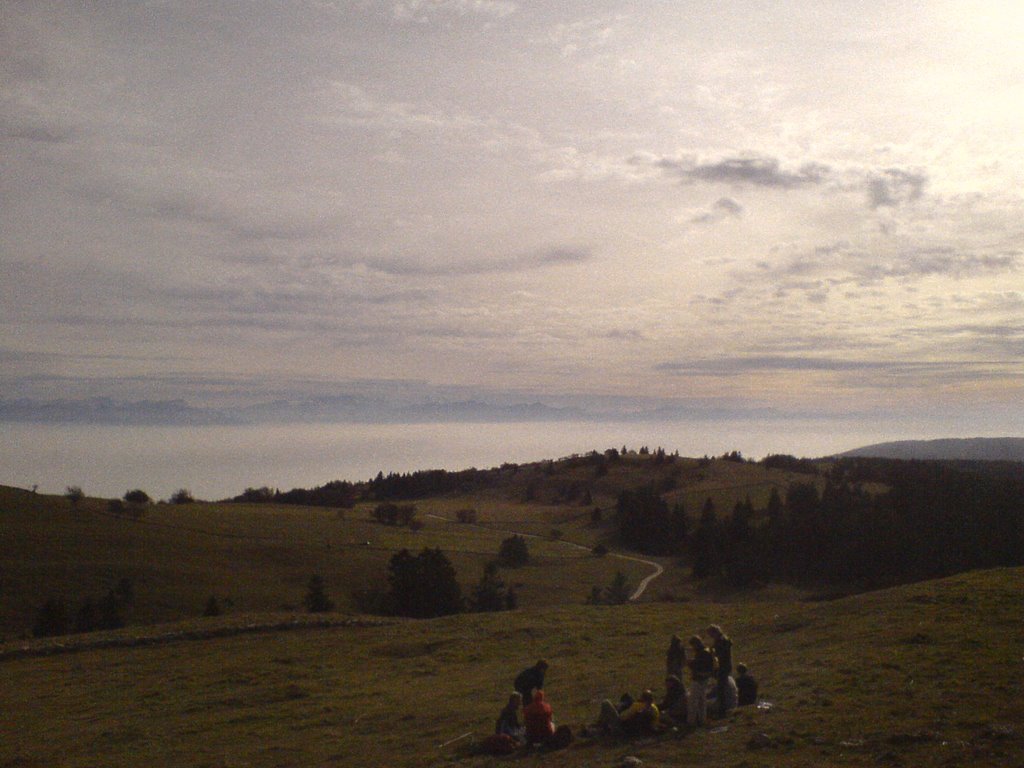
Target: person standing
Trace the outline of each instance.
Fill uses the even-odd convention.
[[[688,664],[690,670],[692,682],[689,691],[688,722],[692,725],[701,725],[706,722],[707,708],[707,686],[714,672],[714,656],[711,650],[705,646],[701,636],[695,635],[688,640],[692,651],[692,657]]]
[[[679,636],[674,634],[670,640],[670,644],[666,653],[666,677],[675,676],[681,680],[683,679],[683,672],[686,660],[685,649]]]
[[[665,681],[666,690],[664,698],[658,706],[662,717],[672,724],[685,724],[687,717],[687,690],[681,679],[674,674],[668,676]]]
[[[718,704],[718,716],[724,716],[727,711],[727,707],[729,680],[732,670],[732,640],[724,634],[720,626],[712,624],[707,628],[707,632],[713,641],[713,651],[717,661],[717,668],[715,672],[716,684],[716,700]]]
[[[533,691],[544,687],[545,674],[548,668],[548,663],[545,659],[541,659],[533,666],[525,669],[516,676],[512,687],[523,696],[523,700],[528,705],[533,699]]]

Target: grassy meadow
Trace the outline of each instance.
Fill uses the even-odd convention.
[[[1024,706],[1020,678],[1024,640],[1021,605],[1024,569],[979,572],[826,602],[643,604],[609,607],[571,606],[415,621],[391,620],[382,626],[311,629],[176,641],[144,647],[100,649],[0,661],[0,710],[11,727],[0,745],[1,766],[256,766],[617,765],[624,754],[638,755],[647,765],[800,766],[823,765],[1012,766],[1024,761]],[[558,722],[579,727],[594,718],[601,698],[660,684],[668,635],[700,629],[713,620],[722,623],[734,637],[736,659],[748,662],[771,709],[748,708],[698,730],[627,743],[579,740],[566,751],[497,758],[469,755],[469,744],[490,731],[516,671],[543,654],[552,662],[546,687]],[[749,746],[758,733],[767,747]],[[473,736],[439,746],[468,732]]]
[[[638,602],[613,607],[583,604],[593,585],[607,585],[619,570],[635,585],[653,569],[650,564],[615,557],[613,509],[620,490],[651,482],[695,517],[710,497],[723,517],[743,498],[763,506],[772,490],[809,476],[727,460],[657,459],[634,454],[597,472],[585,459],[504,468],[490,485],[416,501],[419,531],[375,522],[372,502],[344,510],[267,504],[205,503],[150,505],[139,519],[110,514],[106,499],[69,500],[0,486],[0,768],[43,766],[467,766],[532,765],[615,766],[632,753],[651,766],[1003,766],[1024,765],[1024,568],[995,569],[829,600],[800,589],[774,586],[739,590],[695,585],[686,566],[671,558],[648,558],[666,569]],[[764,708],[746,708],[708,726],[628,743],[580,740],[562,752],[493,757],[472,754],[472,745],[490,732],[516,672],[543,656],[551,662],[546,688],[558,722],[578,729],[595,718],[602,699],[651,687],[660,694],[669,635],[699,632],[713,621],[723,625],[735,641],[734,662],[746,662],[760,683]],[[530,565],[500,572],[520,596],[517,611],[416,620],[358,615],[351,596],[357,590],[383,582],[389,558],[401,548],[439,547],[451,558],[466,594],[512,530],[529,534]],[[62,595],[72,610],[84,599],[100,597],[124,577],[135,588],[124,629],[43,639],[28,638],[34,614],[45,599]],[[337,611],[312,617],[300,608],[310,574],[321,574]],[[225,608],[222,616],[200,617],[210,595]],[[475,524],[456,522],[459,510],[475,509]],[[601,542],[613,551],[602,558],[589,551]]]
[[[45,600],[62,596],[73,609],[87,598],[98,599],[125,577],[132,581],[136,597],[126,618],[134,625],[198,617],[211,595],[229,612],[298,610],[312,572],[323,576],[329,596],[340,610],[354,610],[353,593],[384,581],[389,558],[400,549],[440,548],[451,559],[466,594],[513,530],[529,535],[530,565],[502,571],[502,577],[516,589],[522,608],[583,602],[593,586],[606,586],[620,570],[634,586],[652,570],[632,560],[594,557],[588,550],[602,542],[614,550],[614,504],[620,491],[644,483],[674,485],[665,498],[684,503],[692,518],[697,516],[705,499],[712,498],[723,517],[745,496],[763,504],[772,488],[784,489],[798,475],[737,462],[678,459],[668,464],[636,453],[608,466],[607,473],[596,477],[593,467],[581,459],[526,465],[505,471],[493,486],[416,501],[420,531],[381,525],[372,518],[374,503],[361,503],[351,509],[264,504],[208,503],[149,505],[140,519],[110,514],[106,499],[86,498],[73,505],[67,498],[0,486],[0,571],[3,575],[0,639],[16,639],[31,629],[35,613]],[[684,568],[670,558],[652,558],[667,568],[644,599],[687,599],[696,594]],[[456,522],[458,510],[474,508],[478,522],[473,526]],[[602,522],[592,523],[593,508],[602,509]],[[587,503],[577,491],[585,486],[592,495]]]

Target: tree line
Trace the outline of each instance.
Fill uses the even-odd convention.
[[[774,490],[764,509],[755,509],[749,499],[737,503],[728,517],[723,516],[709,497],[693,523],[679,504],[671,509],[659,495],[648,488],[621,493],[617,507],[618,534],[623,543],[653,554],[678,554],[688,560],[697,579],[720,578],[737,585],[773,582],[850,585],[870,588],[944,576],[970,569],[1024,564],[1024,465],[1006,466],[870,459],[837,459],[822,478],[793,483],[783,495]]]

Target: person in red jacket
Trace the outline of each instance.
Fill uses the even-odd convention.
[[[527,744],[542,744],[548,741],[555,730],[552,717],[552,709],[545,699],[543,690],[538,689],[533,692],[533,701],[524,708],[523,713],[526,740]]]

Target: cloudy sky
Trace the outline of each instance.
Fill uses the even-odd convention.
[[[7,2],[0,5],[0,399],[181,399],[194,407],[356,393],[624,409],[667,405],[707,413],[769,410],[896,420],[929,413],[941,434],[1024,431],[1024,55],[1024,7],[1017,3],[928,0],[659,2],[482,0],[290,0],[286,2]]]

